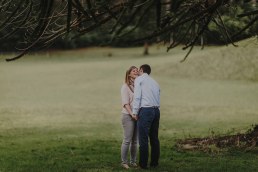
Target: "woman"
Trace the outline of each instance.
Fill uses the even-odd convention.
[[[137,151],[137,128],[132,111],[132,105],[134,90],[134,81],[135,79],[138,75],[138,68],[134,66],[132,66],[126,71],[125,82],[122,86],[121,90],[122,106],[122,124],[124,132],[124,136],[122,145],[121,146],[121,153],[122,167],[126,169],[129,169],[129,163],[127,159],[129,149],[130,151],[130,166],[135,167],[137,167],[136,161]]]

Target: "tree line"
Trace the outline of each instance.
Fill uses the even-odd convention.
[[[183,49],[189,49],[189,54],[195,45],[220,44],[227,44],[256,35],[258,32],[258,8],[256,0],[168,0],[4,0],[0,2],[0,52],[11,51],[20,51],[22,54],[12,59],[17,59],[28,52],[46,48],[57,49],[68,49],[91,46],[100,46],[105,45],[120,46],[124,47],[142,45],[144,43],[165,42],[168,46],[168,50],[181,44],[185,45]]]

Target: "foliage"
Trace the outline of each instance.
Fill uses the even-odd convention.
[[[179,140],[176,145],[177,149],[182,150],[189,150],[193,151],[194,150],[208,152],[221,151],[227,149],[236,149],[244,151],[258,150],[257,145],[258,147],[258,125],[253,125],[253,129],[249,129],[246,133],[239,133],[234,135],[216,136],[211,136],[203,138],[190,138],[183,140]]]
[[[5,40],[19,31],[22,31],[22,39],[19,40],[18,47],[21,48],[21,54],[6,61],[11,61],[19,58],[30,51],[44,48],[50,46],[58,40],[60,47],[72,47],[82,46],[90,44],[100,44],[108,39],[111,45],[138,45],[144,42],[165,42],[169,44],[168,50],[181,44],[185,45],[183,49],[189,49],[185,58],[189,55],[195,45],[222,42],[227,44],[248,37],[256,35],[257,31],[256,25],[258,18],[258,13],[256,1],[236,0],[202,0],[198,1],[188,0],[184,1],[158,0],[141,1],[135,0],[122,1],[118,0],[114,1],[90,0],[83,1],[77,0],[57,1],[7,0],[0,3],[0,9],[3,13],[0,14],[0,18],[4,19],[0,23],[1,40]],[[80,39],[84,41],[71,41],[85,35],[87,36]],[[218,41],[213,41],[212,36],[218,37]],[[61,43],[66,41],[69,40],[69,43]],[[63,36],[67,38],[62,41]],[[5,36],[7,31],[9,35]],[[6,20],[4,16],[8,16]],[[100,35],[97,39],[96,35]],[[209,27],[213,28],[210,31]]]

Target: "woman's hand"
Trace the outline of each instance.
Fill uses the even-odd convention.
[[[131,113],[131,117],[135,120],[139,119],[138,118],[136,115],[132,114]]]

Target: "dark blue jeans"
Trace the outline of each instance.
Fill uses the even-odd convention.
[[[160,153],[160,145],[158,137],[158,133],[160,116],[160,112],[158,108],[146,107],[148,108],[141,108],[138,117],[138,126],[139,146],[140,144],[139,151],[140,155],[139,162],[140,167],[145,168],[147,167],[148,159],[148,154],[149,150],[148,145],[148,141],[150,138],[151,154],[151,159],[150,166],[157,166],[158,164]]]

